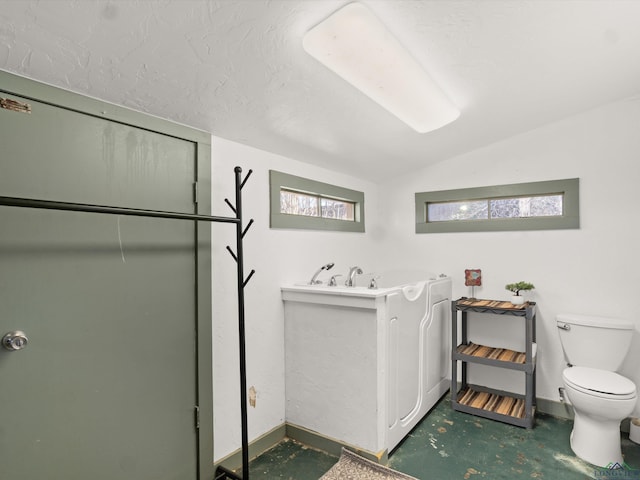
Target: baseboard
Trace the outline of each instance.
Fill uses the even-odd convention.
[[[318,433],[296,425],[286,423],[276,427],[249,443],[249,459],[252,460],[268,450],[272,448],[287,438],[297,441],[305,445],[319,450],[334,456],[339,457],[343,447],[347,448],[357,454],[377,463],[386,464],[388,461],[388,450],[376,453],[361,449],[354,446],[323,435]],[[242,464],[242,455],[241,448],[215,462],[216,467],[220,465],[229,470],[235,471],[241,468]]]
[[[537,406],[537,412],[547,414],[555,417],[573,420],[574,416],[573,407],[569,404],[565,402],[561,402],[542,398],[536,398]]]
[[[386,449],[377,453],[361,449],[357,447],[323,435],[317,432],[292,424],[286,423],[286,436],[292,439],[311,447],[325,452],[336,457],[340,456],[342,448],[344,447],[361,456],[375,462],[386,465],[388,461],[388,452]]]
[[[259,437],[249,444],[249,458],[253,459],[278,444],[286,438],[291,439],[339,458],[343,447],[348,449],[372,461],[386,465],[388,461],[388,451],[371,452],[323,435],[317,432],[289,423],[284,423]],[[569,403],[540,398],[536,398],[536,408],[537,412],[560,418],[572,420],[574,416],[573,408]],[[216,462],[216,465],[221,465],[230,470],[238,470],[242,465],[242,453],[239,449]],[[621,431],[629,432],[630,419],[624,419],[621,424]]]
[[[252,460],[281,442],[286,438],[286,434],[287,428],[285,424],[282,424],[269,431],[249,443],[249,459]],[[227,469],[234,471],[242,467],[242,452],[240,448],[230,454],[215,462],[216,468],[219,464]]]

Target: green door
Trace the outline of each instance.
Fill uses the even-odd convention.
[[[197,402],[195,226],[193,222],[21,208],[0,206],[0,337],[11,331],[23,331],[29,339],[25,348],[13,352],[0,347],[0,477],[9,480],[59,479],[70,480],[191,480],[198,476],[198,442],[194,411]],[[31,114],[0,109],[0,195],[171,211],[194,212],[195,143],[1,92],[1,96],[31,104]]]

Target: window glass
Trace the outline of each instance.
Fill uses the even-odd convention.
[[[270,174],[270,225],[273,228],[348,231],[355,232],[364,232],[364,193],[339,186],[325,183],[272,170]]]
[[[556,195],[525,197],[502,199],[494,199],[490,200],[490,210],[491,218],[518,218],[533,217],[556,216],[561,216],[563,212],[563,194]]]
[[[284,214],[311,216],[318,216],[319,212],[318,205],[318,197],[311,195],[280,189],[280,212]]]
[[[428,213],[427,217],[429,222],[461,220],[467,220],[484,219],[488,218],[488,203],[485,199],[480,201],[467,201],[439,203],[427,203]]]
[[[351,221],[355,220],[355,203],[325,198],[321,198],[321,216],[325,218],[332,218],[340,220]]]
[[[579,228],[579,178],[570,179],[452,190],[415,193],[416,215],[416,233],[433,233],[479,231],[533,230]]]
[[[342,200],[333,199],[317,195],[293,191],[285,189],[280,189],[280,212],[283,214],[328,218],[340,220],[351,221],[355,221],[355,203]]]

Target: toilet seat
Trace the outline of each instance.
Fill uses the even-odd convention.
[[[625,377],[614,372],[594,368],[574,366],[567,368],[563,371],[563,378],[568,386],[572,387],[576,390],[593,396],[615,400],[622,400],[634,398],[636,395],[636,386],[632,381]]]

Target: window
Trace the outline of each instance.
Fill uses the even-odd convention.
[[[499,231],[561,229],[579,228],[579,179],[549,181],[420,193],[415,193],[416,211],[416,233],[468,232],[473,231]]]
[[[427,203],[427,222],[466,220],[488,220],[500,218],[527,218],[551,216],[560,217],[563,212],[563,195],[558,194],[550,195],[528,196],[510,198],[492,198],[479,200],[448,202],[439,202]]]
[[[351,221],[355,221],[355,202],[329,198],[322,195],[299,192],[282,188],[280,191],[280,213],[285,214],[327,218],[333,218],[338,220]]]
[[[270,174],[270,222],[271,228],[283,228],[364,232],[364,193],[272,170]]]

